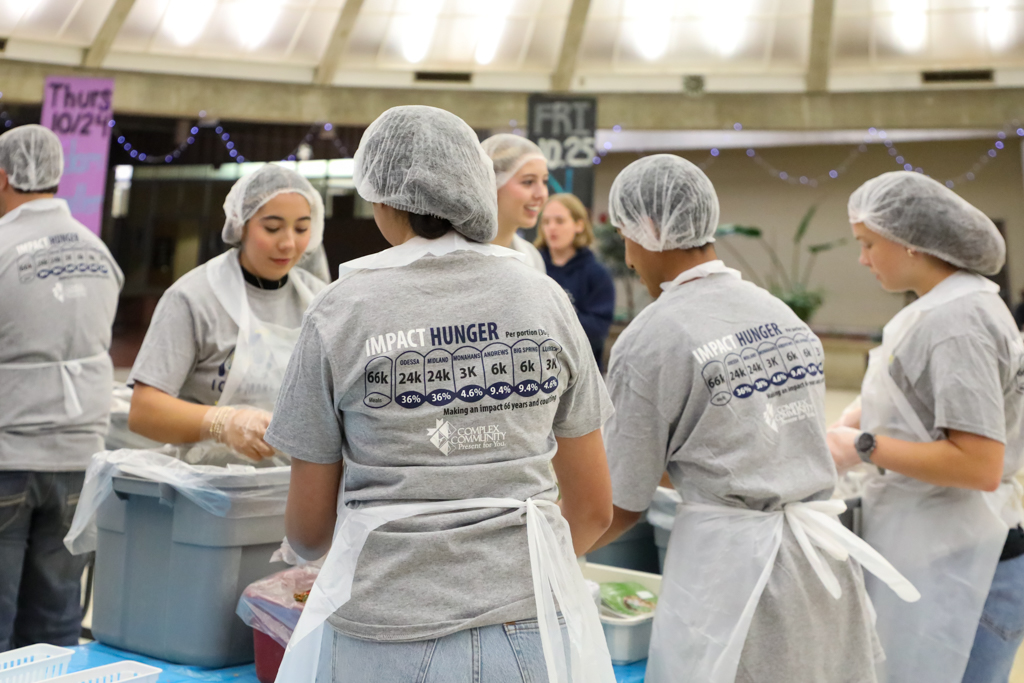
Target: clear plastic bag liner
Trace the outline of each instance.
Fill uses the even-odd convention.
[[[306,565],[287,569],[250,584],[240,597],[236,612],[247,625],[268,635],[283,647],[286,647],[302,613],[304,602],[299,602],[294,596],[312,589],[320,570],[317,566]]]
[[[80,498],[71,527],[64,540],[65,546],[75,555],[96,549],[96,512],[112,492],[114,477],[126,475],[168,484],[178,493],[214,516],[229,518],[244,518],[283,515],[287,498],[291,467],[270,467],[259,469],[250,465],[229,465],[222,467],[188,464],[170,454],[177,450],[174,446],[157,450],[125,449],[95,453],[87,470]]]

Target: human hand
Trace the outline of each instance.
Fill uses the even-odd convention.
[[[861,429],[861,425],[862,406],[860,394],[849,406],[847,406],[843,411],[837,423],[832,427],[839,426]]]
[[[257,461],[271,457],[275,454],[275,449],[264,441],[263,437],[272,419],[272,414],[264,410],[252,408],[214,407],[209,410],[204,417],[200,435],[205,439],[212,439],[227,446],[237,453],[252,460]]]
[[[842,474],[863,462],[855,448],[856,441],[862,432],[858,429],[845,426],[836,426],[827,431],[827,440],[828,446],[839,474]]]

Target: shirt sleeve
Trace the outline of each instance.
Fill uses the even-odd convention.
[[[177,291],[169,290],[161,297],[127,382],[132,387],[138,382],[151,386],[176,398],[196,365],[198,344],[196,327],[189,301]]]
[[[570,372],[569,385],[560,398],[553,425],[553,433],[559,438],[574,438],[583,436],[601,428],[613,412],[611,401],[585,334],[579,325],[574,319],[569,323],[572,347],[572,364],[567,368]]]
[[[635,512],[643,511],[649,507],[661,478],[667,467],[667,457],[670,434],[670,424],[659,411],[656,398],[656,379],[652,382],[625,360],[616,357],[609,370],[608,383],[615,412],[605,427],[604,435],[613,491],[613,503],[616,507]]]
[[[341,413],[335,408],[333,372],[318,329],[311,317],[307,315],[287,368],[277,401],[273,419],[264,437],[266,442],[294,458],[320,464],[335,463],[342,459],[343,424]]]
[[[963,335],[944,340],[935,346],[929,355],[927,371],[919,379],[916,388],[919,394],[931,394],[934,400],[935,428],[962,431],[1006,443],[1006,435],[1004,399],[997,353],[992,343],[972,335]]]

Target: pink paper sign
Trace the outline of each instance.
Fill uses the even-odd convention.
[[[102,223],[111,130],[109,123],[113,118],[112,101],[114,83],[113,79],[101,79],[51,76],[46,79],[41,123],[55,132],[62,141],[64,160],[64,170],[56,196],[67,200],[73,216],[99,236]]]

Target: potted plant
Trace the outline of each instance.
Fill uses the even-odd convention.
[[[786,268],[775,249],[764,237],[762,229],[758,227],[733,224],[723,224],[716,230],[716,238],[738,236],[756,240],[769,257],[771,268],[767,276],[762,278],[729,239],[721,239],[717,242],[742,266],[745,276],[755,283],[765,288],[788,305],[802,321],[809,322],[823,302],[825,293],[823,289],[810,287],[810,277],[818,255],[843,245],[848,241],[846,237],[832,241],[810,245],[803,249],[802,243],[817,208],[813,205],[802,218],[793,237],[792,257],[790,267]]]

